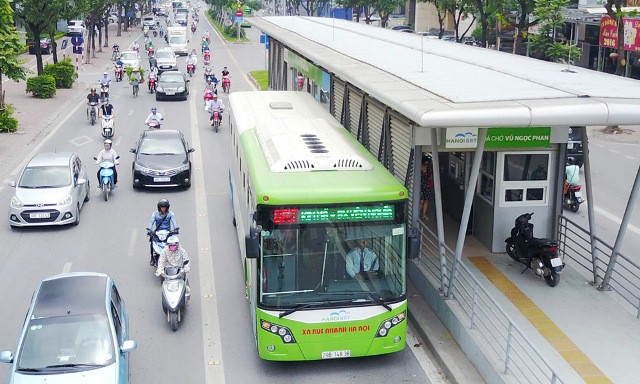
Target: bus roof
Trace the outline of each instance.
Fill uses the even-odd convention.
[[[233,92],[229,98],[235,121],[234,129],[238,132],[251,175],[253,193],[260,204],[277,205],[393,201],[407,198],[407,189],[385,168],[310,95],[304,92],[268,91],[256,92]],[[325,152],[310,152],[319,146]]]

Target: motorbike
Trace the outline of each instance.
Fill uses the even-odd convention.
[[[111,115],[103,115],[102,118],[102,135],[104,139],[111,139],[114,135],[114,123],[113,116]]]
[[[149,46],[151,47],[148,47],[147,51],[148,53],[148,57],[150,57],[154,55],[155,53],[155,48],[153,46]]]
[[[206,40],[207,44],[211,44],[211,39],[209,34],[206,35]]]
[[[208,89],[204,91],[206,92],[203,94],[204,105],[206,109],[208,106],[207,102],[213,99],[213,91]],[[207,108],[206,110],[208,110]]]
[[[159,122],[155,121],[151,121],[146,124],[148,130],[156,130],[161,128],[161,126]]]
[[[511,231],[511,236],[505,240],[506,244],[506,252],[512,259],[525,265],[525,269],[520,273],[524,273],[527,269],[531,269],[538,276],[544,277],[547,284],[552,287],[557,286],[560,280],[560,275],[565,265],[557,252],[559,243],[555,240],[544,238],[537,238],[533,236],[533,231],[534,225],[529,222],[534,213],[525,213],[516,218],[514,227]]]
[[[101,84],[101,88],[100,97],[103,102],[109,97],[109,84]]]
[[[113,47],[112,56],[112,61],[116,61],[117,58],[119,54],[119,46],[115,46]]]
[[[99,165],[100,169],[99,174],[100,175],[101,187],[104,197],[105,201],[108,201],[109,195],[114,188],[115,184],[114,181],[114,173],[113,168],[115,164],[108,160],[103,160]],[[93,159],[97,161],[97,156]],[[118,155],[115,159],[119,159]]]
[[[116,80],[116,82],[122,81],[124,72],[123,67],[119,65],[115,65],[114,70],[114,76]]]
[[[204,54],[204,60],[205,62],[209,62],[210,60],[210,51],[209,49],[205,49]],[[205,65],[207,65],[206,63]]]
[[[192,25],[191,28],[192,33],[195,33],[196,29],[196,26],[194,25]]]
[[[219,129],[221,122],[221,112],[216,109],[211,112],[211,124],[215,132],[217,133]]]
[[[164,272],[165,276],[162,285],[162,307],[170,326],[173,331],[177,331],[184,315],[186,304],[190,297],[187,293],[187,279],[182,268],[172,267],[167,267]],[[183,266],[189,262],[187,261]]]
[[[95,125],[98,113],[98,103],[91,102],[90,104],[89,102],[89,107],[87,113],[90,120],[92,126],[94,126]]]
[[[157,37],[157,33],[158,34],[156,30],[153,30],[153,37]]]
[[[230,79],[228,75],[224,75],[222,78],[222,84],[223,92],[228,93],[230,92]]]
[[[167,244],[167,240],[171,235],[178,234],[178,231],[171,231],[162,229],[154,231],[149,235],[150,239],[150,251],[151,257],[153,261],[153,267],[157,268],[159,256],[160,254]]]
[[[565,194],[564,193],[563,201],[565,208],[569,208],[573,212],[578,212],[580,204],[584,202],[582,198],[581,189],[581,185],[569,185]]]
[[[148,82],[148,86],[150,93],[154,93],[154,92],[156,89],[156,81],[155,77],[149,77]]]
[[[162,28],[159,32],[160,37],[163,38],[164,36],[164,31]]]
[[[190,77],[192,77],[195,71],[195,65],[192,63],[188,63],[187,66],[187,71]]]

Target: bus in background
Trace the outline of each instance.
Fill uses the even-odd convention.
[[[401,351],[405,346],[407,321],[406,276],[406,215],[407,189],[386,169],[310,95],[304,92],[267,91],[263,92],[234,92],[229,96],[231,117],[230,183],[234,224],[237,230],[254,333],[259,356],[267,360],[312,360],[377,355]]]

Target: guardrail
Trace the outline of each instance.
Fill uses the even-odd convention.
[[[479,331],[476,334],[483,338],[494,359],[490,359],[494,365],[499,362],[495,368],[505,374],[509,374],[519,383],[565,383],[559,376],[556,371],[522,331],[515,322],[486,290],[464,263],[457,263],[458,269],[452,288],[453,295],[451,300],[457,302],[466,316],[461,322],[465,323],[468,328]],[[454,252],[443,243],[445,266],[441,272],[439,245],[436,235],[424,225],[420,223],[420,236],[421,248],[419,259],[431,275],[427,277],[437,290],[448,289]],[[444,284],[440,285],[443,280]]]
[[[567,217],[560,215],[558,222],[559,255],[564,259],[568,258],[592,275],[592,284],[600,288],[611,259],[613,247],[597,236],[592,237],[596,244],[593,248],[596,252],[592,256],[592,244],[590,232]],[[636,317],[640,319],[640,266],[619,252],[617,256],[608,285],[611,291],[615,292],[635,309]]]

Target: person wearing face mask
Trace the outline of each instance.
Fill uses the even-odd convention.
[[[166,277],[165,268],[170,267],[174,267],[179,268],[179,275],[184,277],[186,289],[185,297],[188,299],[190,296],[190,289],[188,279],[188,274],[190,271],[189,257],[187,251],[181,246],[178,237],[175,235],[171,235],[167,240],[167,246],[162,251],[159,256],[158,262],[158,266],[156,270],[155,275],[159,277]]]

